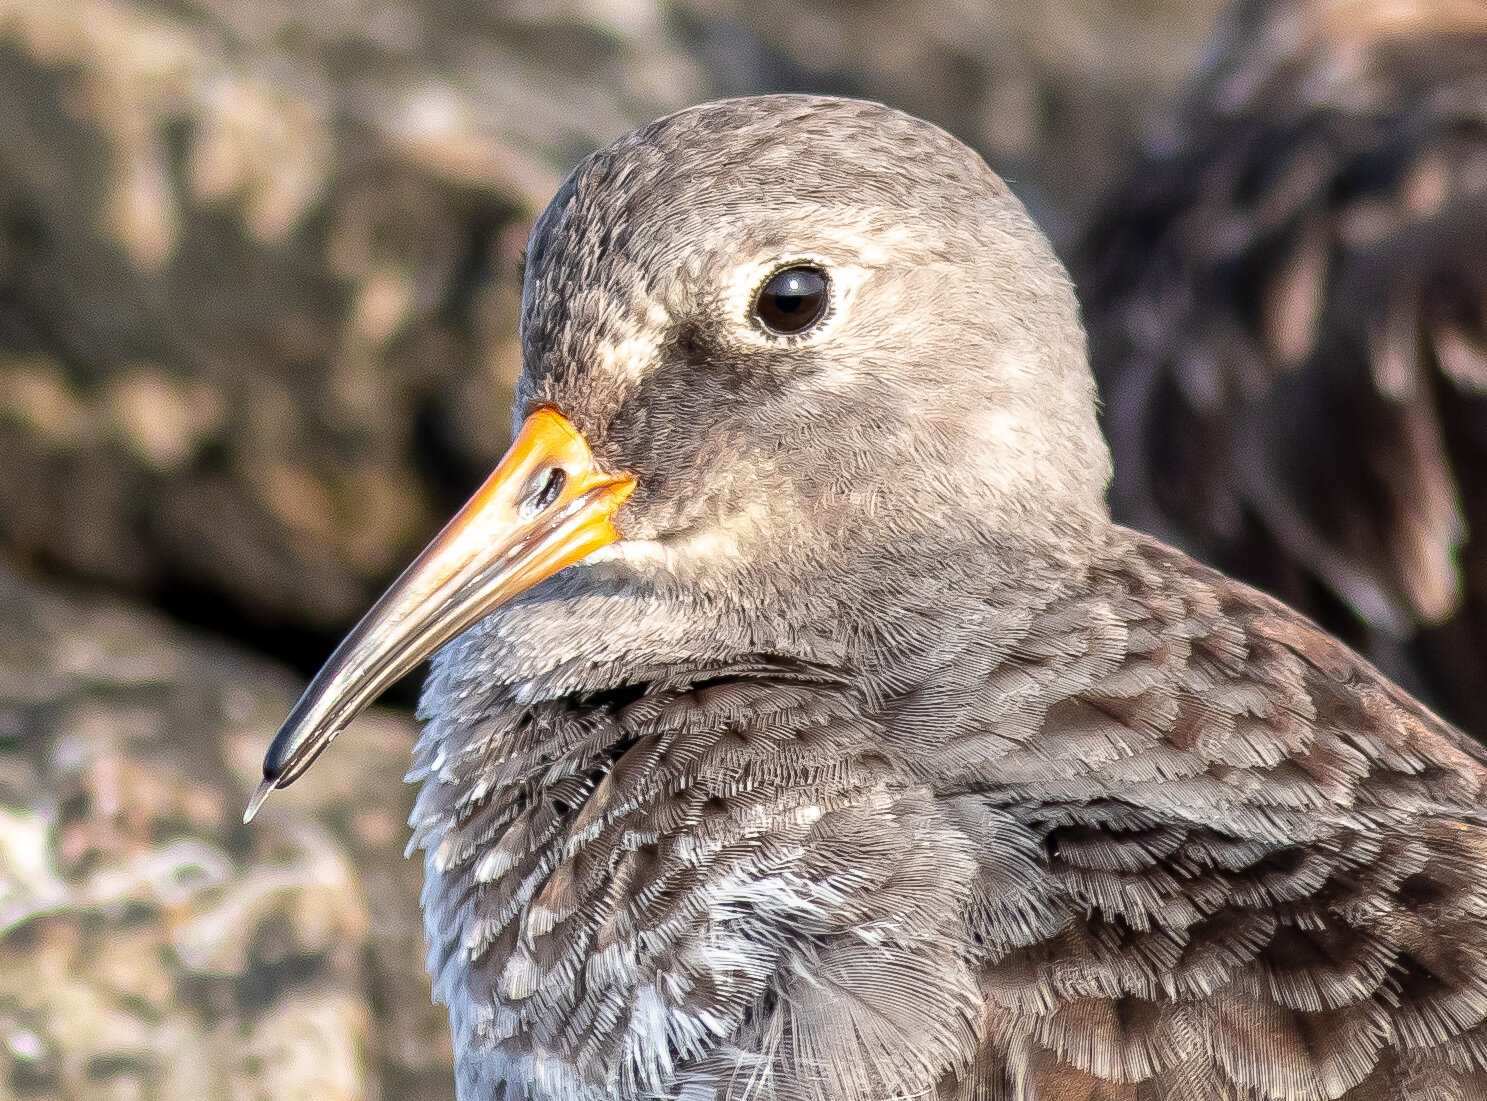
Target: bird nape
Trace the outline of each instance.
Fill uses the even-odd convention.
[[[1070,281],[1017,200],[973,152],[937,128],[875,103],[786,95],[708,103],[646,126],[581,164],[535,226],[527,256],[518,440],[489,483],[349,637],[291,715],[266,759],[264,793],[292,781],[389,679],[438,648],[423,698],[413,842],[426,853],[425,921],[435,993],[450,1009],[461,1101],[692,1098],[846,1101],[912,1097],[1163,1101],[1487,1098],[1487,818],[1482,751],[1296,612],[1110,520],[1103,497],[1111,473]]]

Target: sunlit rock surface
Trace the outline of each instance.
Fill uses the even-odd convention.
[[[397,782],[409,760],[410,723],[384,713],[362,721],[317,769],[316,781],[279,794],[249,829],[241,824],[243,802],[257,776],[260,753],[291,700],[294,683],[274,668],[107,601],[66,599],[0,569],[0,1098],[198,1100],[209,1098],[439,1099],[453,1096],[445,1014],[430,1003],[417,905],[420,867],[403,859],[409,793]]]

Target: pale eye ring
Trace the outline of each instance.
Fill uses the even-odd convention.
[[[826,272],[820,267],[810,264],[796,264],[775,271],[762,285],[755,297],[752,312],[754,319],[768,331],[783,335],[800,335],[817,325],[826,314],[830,299],[830,283]]]

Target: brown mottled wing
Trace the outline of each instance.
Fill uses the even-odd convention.
[[[1233,9],[1171,146],[1144,159],[1110,201],[1082,248],[1080,279],[1117,471],[1112,503],[1118,518],[1162,537],[1314,614],[1480,737],[1487,732],[1487,455],[1487,5],[1478,0],[1346,0],[1251,0]]]
[[[472,692],[487,667],[447,659],[436,665],[415,775],[425,779],[414,817],[428,872],[425,913],[436,996],[450,1005],[461,1098],[650,1101],[871,1101],[929,1096],[1004,1101],[1487,1101],[1487,814],[1480,751],[1298,615],[1146,538],[1112,528],[1110,552],[1090,574],[998,592],[940,582],[922,617],[852,671],[769,662],[627,671],[632,687],[588,693]]]
[[[981,877],[966,912],[986,1009],[984,1044],[975,1069],[943,1080],[943,1096],[1014,1101],[1322,1101],[1470,1101],[1487,1097],[1487,813],[1482,752],[1296,613],[1141,536],[1097,574],[1093,591],[1064,597],[1035,618],[1005,660],[960,689],[976,721],[958,731],[908,723],[903,742],[977,851]],[[933,696],[965,674],[962,666],[925,683]]]

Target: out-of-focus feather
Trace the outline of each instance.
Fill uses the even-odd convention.
[[[1117,472],[1112,504],[1118,518],[1155,533],[1313,613],[1481,737],[1487,732],[1487,506],[1487,3],[1476,0],[1243,0],[1220,28],[1174,139],[1145,156],[1110,199],[1081,248],[1080,279]]]

